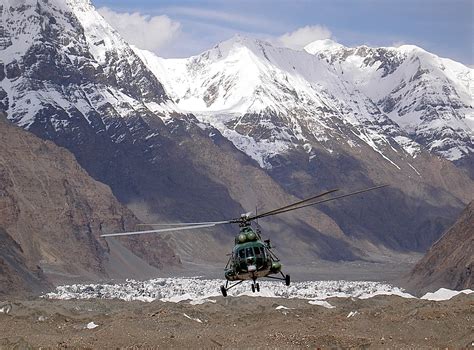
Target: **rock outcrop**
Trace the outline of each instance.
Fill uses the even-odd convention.
[[[80,166],[70,152],[49,141],[42,140],[5,120],[0,120],[0,239],[2,246],[0,254],[2,277],[6,282],[2,286],[2,291],[14,291],[25,288],[33,291],[49,284],[45,281],[54,282],[64,280],[90,280],[111,277],[115,277],[111,272],[111,263],[118,264],[119,259],[111,260],[111,249],[106,240],[99,238],[100,234],[123,230],[135,229],[138,219],[114,197],[109,187],[93,179]],[[172,250],[159,237],[153,237],[155,248],[145,249],[144,242],[135,240],[125,240],[121,246],[126,251],[157,267],[167,264],[179,263]]]
[[[410,278],[410,284],[419,291],[432,291],[442,287],[456,290],[469,289],[474,289],[474,202],[471,202],[466,208],[453,226],[436,242],[433,245],[426,254],[417,264],[412,271]]]

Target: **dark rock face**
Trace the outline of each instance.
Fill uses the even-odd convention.
[[[414,288],[422,292],[435,290],[442,287],[458,290],[474,288],[474,276],[473,272],[474,266],[474,202],[471,202],[466,208],[453,226],[447,231],[443,235],[429,250],[424,257],[420,260],[412,271],[409,280],[409,284]]]
[[[448,167],[449,176],[457,177],[459,172],[453,165],[446,161],[435,159],[428,155],[420,156],[414,164],[418,172],[427,177],[411,176],[412,169],[408,166],[395,171],[389,168],[377,169],[376,163],[381,162],[367,150],[359,156],[342,149],[329,155],[324,149],[313,149],[313,158],[310,162],[303,152],[294,152],[280,160],[269,172],[285,189],[299,197],[303,197],[318,187],[326,188],[357,189],[371,186],[375,184],[386,183],[392,186],[378,192],[368,193],[352,198],[320,205],[320,209],[336,221],[347,236],[357,239],[367,238],[375,242],[399,251],[416,251],[423,252],[450,226],[460,210],[463,187],[451,187],[458,194],[454,195],[440,181],[429,174],[438,172],[438,167]],[[439,198],[439,203],[434,203],[424,198]],[[463,182],[470,183],[465,176]]]
[[[35,292],[38,288],[48,286],[48,281],[61,282],[63,277],[78,280],[114,277],[107,268],[111,253],[109,243],[98,236],[104,233],[134,229],[138,219],[126,208],[119,203],[107,186],[92,179],[79,165],[72,154],[50,142],[42,140],[4,120],[0,120],[0,235],[2,247],[0,254],[1,276],[11,288],[10,294],[24,287],[26,291]],[[156,236],[148,241],[156,246],[146,250],[144,242],[133,240],[123,241],[124,251],[129,250],[127,254],[136,255],[151,264],[159,267],[165,265],[179,265],[179,260],[167,244]]]
[[[21,74],[22,72],[18,64],[19,63],[15,61],[10,63],[5,66],[5,74],[7,78],[11,80],[14,79],[18,78]]]
[[[3,63],[0,63],[0,81],[4,81],[3,80],[5,77],[5,68]]]
[[[47,279],[42,270],[39,266],[29,266],[20,245],[14,240],[10,236],[3,228],[0,228],[0,296],[5,295],[12,295],[14,294],[23,296],[32,293],[39,293],[52,287],[47,281]]]

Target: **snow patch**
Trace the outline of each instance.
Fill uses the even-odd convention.
[[[421,175],[418,171],[412,164],[408,163],[409,167],[410,166],[420,177]]]
[[[414,296],[408,293],[403,292],[401,289],[395,289],[390,291],[384,290],[380,290],[370,293],[364,293],[358,296],[359,299],[367,299],[380,295],[391,295],[398,296],[404,298],[415,298]]]
[[[94,329],[98,327],[97,323],[96,325],[93,321],[91,322],[89,322],[85,327],[85,328],[90,329]]]
[[[9,304],[8,304],[6,305],[5,305],[1,307],[0,308],[0,313],[9,314],[12,308],[13,307]]]
[[[278,306],[274,309],[279,310],[289,310],[293,308],[289,308],[285,306],[281,305]]]
[[[336,307],[327,302],[323,300],[311,300],[307,303],[314,305],[316,305],[324,307],[330,309],[334,308]]]
[[[420,145],[416,143],[416,142],[405,136],[398,136],[394,137],[394,139],[405,151],[413,157],[415,158],[416,156],[420,151]]]
[[[195,318],[191,317],[185,313],[183,313],[184,316],[189,319],[195,321],[199,323],[203,323],[202,322],[199,318]]]
[[[474,293],[474,291],[470,289],[463,290],[461,291],[457,291],[444,288],[440,288],[438,291],[430,293],[426,293],[425,295],[420,298],[424,300],[437,301],[442,301],[449,300],[454,297],[460,294],[464,294],[468,295],[469,294]]]
[[[346,317],[346,318],[350,318],[355,316],[360,312],[356,311],[351,311]]]

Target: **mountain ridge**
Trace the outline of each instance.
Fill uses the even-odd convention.
[[[402,127],[394,139],[400,146],[414,151],[421,146],[450,160],[472,159],[474,116],[472,105],[473,82],[472,75],[473,70],[451,60],[439,58],[415,46],[406,45],[399,48],[370,48],[366,46],[347,48],[334,42],[318,41],[308,45],[305,52],[275,47],[265,41],[236,36],[199,55],[184,59],[161,59],[148,52],[133,48],[151,70],[165,82],[166,88],[183,110],[197,115],[199,119],[217,126],[222,133],[224,129],[218,120],[225,122],[234,115],[257,114],[261,112],[288,114],[292,110],[307,110],[314,115],[318,108],[327,106],[343,115],[342,119],[347,123],[373,122],[373,119],[363,119],[378,109],[382,119],[374,122],[387,124],[387,119]],[[407,79],[390,76],[402,70],[399,65],[406,65],[405,71],[415,69],[412,73],[400,73],[411,75],[410,83],[419,85],[427,74],[422,68],[416,68],[418,63],[430,66],[433,72],[428,79],[438,85],[429,89],[440,96],[430,100],[426,94],[416,97],[431,108],[440,105],[453,105],[451,109],[443,111],[438,107],[439,115],[417,117],[419,103],[413,107],[412,98],[395,112],[396,105]],[[448,74],[446,80],[437,77],[441,68]],[[439,89],[451,89],[453,96],[440,94]],[[281,144],[276,151],[285,152],[288,148]],[[387,134],[380,127],[377,134]],[[412,64],[408,56],[418,61]],[[343,102],[348,98],[356,103]],[[365,109],[358,112],[362,103]],[[376,90],[370,86],[370,82],[376,86]],[[411,93],[421,95],[415,89]],[[320,134],[325,129],[319,126]],[[277,86],[270,91],[272,84]],[[223,119],[222,114],[230,116]],[[308,110],[308,105],[315,107]],[[298,130],[292,129],[294,135]],[[393,97],[390,92],[398,95]],[[234,137],[233,142],[238,144]]]

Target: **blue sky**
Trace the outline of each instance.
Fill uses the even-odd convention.
[[[203,1],[167,0],[163,1],[149,0],[92,0],[94,4],[111,24],[129,41],[140,47],[149,49],[164,57],[184,57],[199,53],[236,34],[241,34],[271,41],[277,44],[298,48],[307,42],[322,38],[330,38],[348,46],[365,44],[373,46],[390,46],[402,44],[414,44],[443,57],[448,57],[469,65],[474,65],[474,0],[468,0],[306,0],[259,0],[221,1],[211,0]]]

